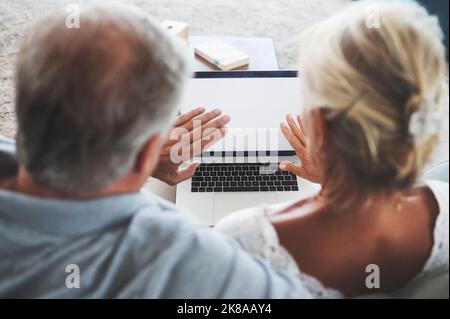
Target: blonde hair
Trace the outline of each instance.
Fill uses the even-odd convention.
[[[327,125],[327,142],[323,150],[327,158],[322,162],[324,174],[333,186],[336,195],[342,194],[344,189],[361,192],[386,191],[409,188],[414,185],[437,140],[437,132],[427,135],[419,141],[410,130],[412,115],[419,111],[431,111],[440,107],[446,95],[445,75],[446,71],[445,49],[442,43],[442,33],[437,18],[429,15],[424,8],[413,2],[363,1],[307,30],[302,38],[300,74],[307,108],[319,108]],[[349,182],[355,186],[349,188]]]

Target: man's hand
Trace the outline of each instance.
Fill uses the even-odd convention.
[[[283,123],[280,126],[283,134],[295,151],[301,162],[299,166],[291,162],[280,162],[280,169],[288,171],[317,184],[321,182],[321,176],[319,171],[313,164],[307,151],[307,137],[301,117],[297,115],[298,125],[290,114],[286,117],[287,125]]]
[[[175,163],[171,157],[171,151],[174,146],[181,141],[188,141],[185,149],[189,149],[189,154],[183,154],[183,159],[188,160],[195,156],[199,155],[205,149],[218,142],[225,134],[225,125],[230,121],[229,117],[225,115],[221,116],[221,111],[217,109],[206,113],[204,108],[198,108],[178,117],[166,142],[163,146],[158,164],[153,174],[154,177],[170,185],[175,185],[192,177],[199,163],[192,163],[183,169],[179,169],[182,163]],[[169,138],[178,134],[172,134],[183,130],[185,133],[175,138]]]

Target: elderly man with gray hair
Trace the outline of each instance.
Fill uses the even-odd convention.
[[[45,18],[26,39],[18,59],[16,90],[16,109],[18,125],[17,142],[6,139],[0,140],[0,149],[17,157],[18,166],[11,177],[4,180],[0,194],[0,298],[39,298],[289,298],[310,297],[297,278],[276,272],[263,262],[243,252],[235,241],[202,225],[169,203],[140,189],[150,175],[171,184],[175,184],[192,176],[197,164],[192,164],[184,169],[170,160],[170,149],[178,140],[166,140],[187,72],[183,50],[158,27],[135,8],[96,6],[82,9],[80,29],[65,28],[65,15],[57,13]],[[229,118],[218,111],[205,112],[202,108],[177,118],[173,127],[185,129],[189,137],[189,147],[200,150],[222,136]],[[193,119],[201,121],[201,128],[194,128]]]

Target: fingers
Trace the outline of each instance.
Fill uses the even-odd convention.
[[[286,120],[289,126],[289,127],[293,134],[300,142],[303,146],[306,146],[306,142],[305,135],[301,128],[300,129],[299,124],[295,123],[295,121],[290,114],[286,116]]]
[[[163,146],[162,154],[169,154],[172,148],[175,144],[180,143],[177,147],[189,147],[193,156],[199,155],[204,149],[220,141],[225,134],[225,125],[230,122],[230,117],[224,114],[223,116],[216,118],[204,125],[200,125],[188,133],[185,133],[185,129],[181,127],[177,127],[172,130],[168,142]],[[212,136],[216,137],[211,140]]]
[[[231,119],[227,116],[218,117],[221,115],[221,110],[217,109],[205,113],[203,108],[198,108],[179,117],[171,131],[169,139],[165,145],[165,149],[169,148],[178,141],[186,140],[192,143],[202,137],[202,134],[206,129],[214,127],[219,129],[225,126]]]
[[[189,111],[189,112],[178,117],[174,124],[175,127],[182,126],[190,122],[194,118],[205,112],[205,109],[201,107],[200,107]]]
[[[185,168],[178,171],[177,176],[175,183],[176,184],[180,183],[186,180],[191,178],[194,175],[195,171],[200,164],[201,163],[192,163]]]
[[[226,129],[225,128],[222,128],[218,129],[214,129],[208,130],[203,133],[205,133],[202,139],[195,141],[191,146],[191,153],[194,157],[199,155],[206,149],[212,146],[218,142],[224,137],[226,133]]]
[[[230,123],[230,118],[228,115],[224,115],[196,128],[192,131],[190,133],[189,141],[191,141],[191,143],[194,143],[205,138],[204,134],[205,135],[209,135],[216,130],[220,132],[220,130],[224,128],[226,124]],[[206,134],[204,133],[207,132]]]
[[[291,146],[292,147],[298,152],[299,152],[303,153],[305,151],[305,147],[302,144],[298,139],[284,123],[281,123],[280,126],[282,132],[285,137]]]
[[[306,138],[307,133],[306,135],[306,132],[305,128],[302,117],[299,114],[297,117],[297,120],[299,124],[300,128],[303,133],[303,134]]]
[[[200,114],[196,117],[192,118],[187,122],[182,125],[182,127],[189,131],[191,131],[196,128],[206,125],[210,122],[217,118],[222,114],[221,110],[217,109],[204,113]]]
[[[290,172],[298,176],[303,177],[304,177],[305,173],[306,173],[303,167],[299,165],[297,165],[293,163],[288,161],[284,161],[279,164],[279,168],[282,170]]]

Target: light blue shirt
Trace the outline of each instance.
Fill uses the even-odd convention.
[[[134,193],[88,200],[52,200],[28,196],[0,189],[0,298],[250,298],[306,298],[310,296],[296,277],[275,272],[263,261],[244,252],[234,240],[198,223],[184,212],[180,212],[175,206],[145,191]],[[14,151],[15,145],[12,140],[0,139],[0,150]],[[70,265],[75,265],[79,270],[79,276],[74,278],[77,274]],[[77,277],[79,281],[79,288],[76,287]]]

